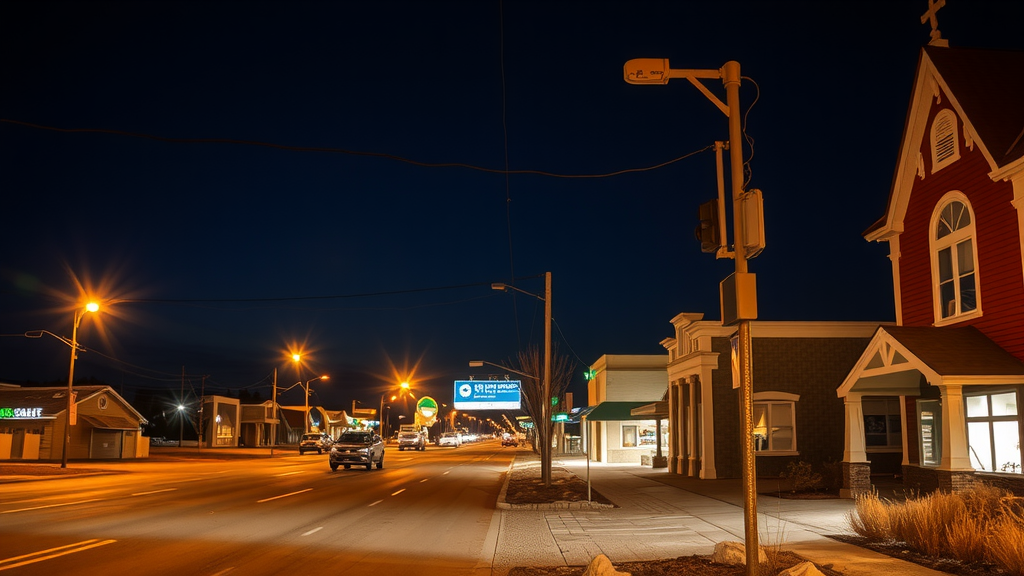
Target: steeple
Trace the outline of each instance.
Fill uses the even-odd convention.
[[[941,37],[941,33],[938,28],[937,17],[937,13],[939,9],[945,6],[945,0],[928,0],[928,9],[921,17],[921,23],[929,22],[932,29],[930,37],[929,45],[943,47],[948,47],[948,40]]]

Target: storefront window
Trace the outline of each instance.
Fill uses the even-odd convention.
[[[1017,406],[1017,394],[1013,390],[986,394],[972,394],[965,397],[969,451],[970,460],[975,470],[1013,473],[1022,474],[1020,443],[1020,430]]]
[[[864,414],[865,443],[867,448],[902,448],[902,432],[899,399],[895,397],[889,398],[865,398],[862,403]]]
[[[638,444],[638,427],[635,425],[622,425],[622,447],[636,447]]]
[[[918,420],[920,428],[920,450],[921,466],[938,466],[941,459],[941,406],[939,400],[919,400],[917,404],[918,412]]]
[[[794,402],[779,401],[777,402],[754,402],[753,407],[754,437],[755,452],[791,452],[796,450],[795,424],[794,413]]]

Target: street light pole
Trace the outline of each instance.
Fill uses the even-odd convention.
[[[67,392],[66,420],[64,446],[62,458],[61,468],[67,468],[71,442],[72,411],[74,407],[73,392],[73,382],[75,362],[78,348],[77,339],[77,330],[83,317],[86,312],[96,312],[99,308],[98,304],[91,302],[83,309],[76,309],[74,313],[69,372]]]
[[[756,318],[756,288],[753,276],[747,273],[747,239],[742,207],[744,197],[743,182],[742,134],[739,92],[741,80],[740,63],[730,60],[720,70],[671,69],[668,59],[643,59],[629,60],[624,67],[624,80],[631,84],[666,84],[671,79],[686,79],[727,116],[728,124],[733,215],[735,272],[731,308],[735,308],[735,318],[725,318],[726,298],[725,281],[722,287],[723,323],[735,322],[737,326],[737,355],[739,375],[741,431],[742,485],[744,496],[744,518],[747,576],[757,576],[759,568],[759,554],[756,503],[756,466],[753,442],[752,403],[752,374],[750,320]],[[721,79],[726,90],[726,103],[722,102],[701,83],[700,79]]]

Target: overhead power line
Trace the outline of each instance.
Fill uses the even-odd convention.
[[[489,173],[509,175],[536,175],[557,178],[573,178],[578,179],[605,178],[659,169],[681,161],[699,153],[713,149],[713,144],[673,159],[650,166],[624,169],[606,173],[594,174],[563,174],[538,170],[517,170],[489,168],[458,162],[433,163],[420,161],[388,153],[364,151],[332,147],[299,146],[260,141],[225,138],[180,138],[112,129],[96,128],[65,128],[42,125],[13,119],[0,118],[0,122],[37,129],[65,133],[85,133],[106,134],[180,144],[225,144],[271,148],[290,151],[327,153],[382,158],[423,167],[438,168],[461,168]]]

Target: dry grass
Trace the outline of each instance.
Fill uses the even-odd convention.
[[[991,562],[1013,576],[1024,576],[1024,501],[1002,490],[982,484],[977,484],[970,489],[955,493],[937,492],[900,502],[881,499],[875,494],[858,497],[855,510],[848,518],[850,526],[856,533],[873,541],[888,543],[901,543],[920,553],[967,563]]]

